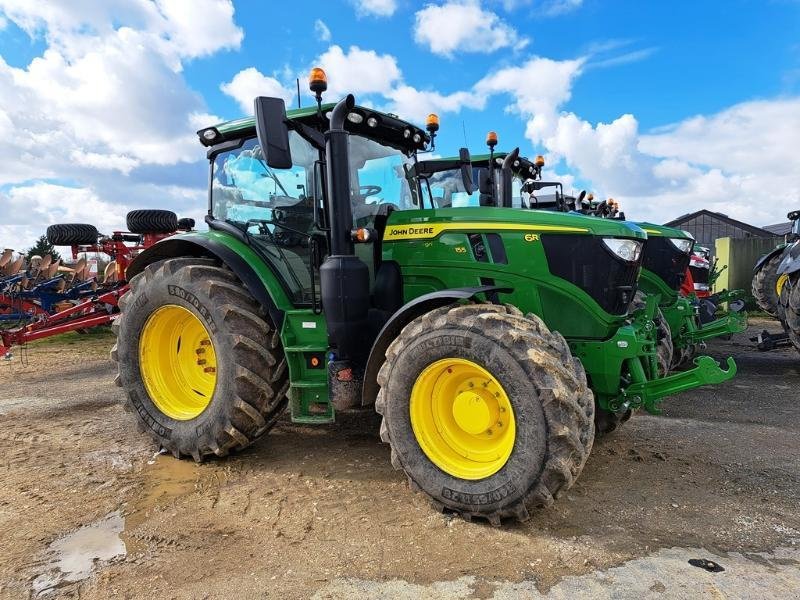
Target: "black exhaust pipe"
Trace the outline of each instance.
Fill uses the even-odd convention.
[[[327,164],[328,213],[330,226],[330,254],[320,268],[320,278],[322,306],[327,323],[329,342],[335,350],[337,364],[352,362],[358,371],[365,362],[370,345],[368,321],[369,305],[369,271],[367,265],[354,255],[354,246],[351,234],[354,224],[351,204],[350,173],[348,146],[349,133],[344,129],[345,119],[356,103],[351,94],[335,105],[330,118],[330,129],[325,133]]]
[[[512,168],[513,164],[519,157],[519,148],[517,147],[504,158],[501,169],[501,198],[497,205],[510,208],[513,207],[513,192],[512,188],[513,174]]]

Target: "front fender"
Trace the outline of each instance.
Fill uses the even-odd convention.
[[[274,324],[280,328],[285,310],[291,307],[288,299],[275,278],[269,276],[269,267],[249,248],[231,236],[218,232],[203,232],[170,237],[162,240],[142,252],[131,262],[126,271],[126,277],[128,281],[141,272],[150,264],[170,258],[189,257],[208,257],[217,259],[233,271],[249,292],[269,314]]]
[[[765,263],[773,257],[785,250],[787,244],[782,244],[760,258],[755,264],[753,270],[755,272],[759,270]]]
[[[800,270],[800,242],[794,242],[790,247],[785,250],[785,254],[778,267],[777,272],[778,275],[789,275]]]
[[[498,293],[509,293],[513,291],[509,288],[496,286],[477,286],[479,287],[458,288],[441,290],[420,296],[407,303],[392,315],[381,330],[372,346],[365,370],[362,391],[362,407],[374,404],[378,392],[377,375],[379,370],[385,359],[385,353],[391,343],[408,323],[420,316],[435,309],[464,300],[468,300],[481,293],[487,294],[490,299]]]

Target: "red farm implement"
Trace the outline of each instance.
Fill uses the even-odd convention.
[[[66,266],[48,256],[31,258],[30,264],[21,256],[14,258],[13,251],[7,250],[0,256],[0,357],[10,358],[11,348],[32,341],[72,331],[83,331],[112,322],[118,312],[118,300],[127,290],[126,270],[131,261],[138,253],[159,241],[180,231],[190,231],[195,223],[190,219],[178,219],[173,212],[160,210],[136,210],[127,215],[128,232],[118,231],[109,236],[100,234],[94,226],[85,224],[61,224],[48,226],[47,238],[55,246],[70,246],[73,264]],[[109,260],[102,272],[90,272],[87,255],[106,256]]]

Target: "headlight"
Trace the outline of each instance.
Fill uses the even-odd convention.
[[[642,246],[642,242],[630,239],[610,238],[603,238],[603,242],[606,247],[617,256],[623,260],[630,262],[634,262],[638,260],[641,254]]]
[[[359,124],[363,121],[364,117],[360,113],[356,112],[351,112],[347,114],[347,119],[351,122],[355,124]]]
[[[692,239],[676,238],[668,238],[671,243],[681,252],[687,254],[691,252],[694,242]]]

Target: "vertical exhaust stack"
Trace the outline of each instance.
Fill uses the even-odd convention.
[[[517,147],[504,158],[501,169],[501,197],[498,206],[509,207],[510,209],[513,205],[513,194],[512,185],[513,175],[512,166],[519,156],[519,148]]]
[[[344,128],[345,118],[356,102],[351,94],[336,105],[331,114],[329,130],[325,133],[327,162],[326,166],[328,199],[328,212],[330,223],[330,254],[320,268],[320,278],[322,305],[327,324],[329,340],[336,353],[335,365],[339,372],[346,370],[349,362],[359,373],[365,361],[371,344],[368,338],[369,286],[369,273],[367,265],[354,255],[354,246],[351,234],[353,223],[351,201],[349,157],[348,152],[349,134]]]

